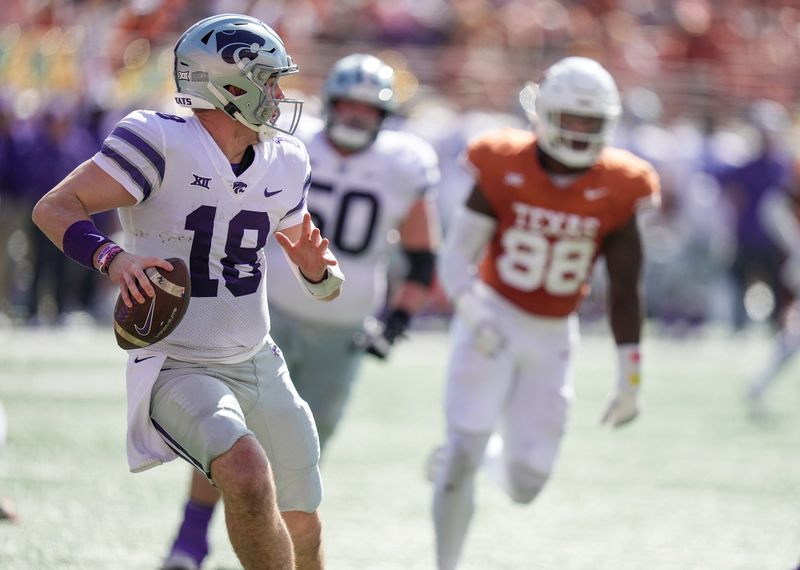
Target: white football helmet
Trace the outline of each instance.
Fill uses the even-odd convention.
[[[343,147],[354,150],[366,147],[374,141],[381,127],[382,120],[373,129],[365,129],[343,124],[337,120],[333,107],[336,102],[342,100],[361,102],[379,109],[385,117],[394,110],[394,70],[380,59],[371,55],[363,54],[352,54],[336,62],[329,73],[325,83],[323,92],[326,117],[326,132],[333,142]]]
[[[235,14],[223,14],[204,19],[191,26],[181,37],[175,46],[174,77],[177,89],[176,102],[180,106],[203,109],[220,109],[252,130],[263,133],[272,129],[292,134],[296,128],[304,101],[297,99],[287,99],[276,95],[277,80],[286,75],[295,73],[300,70],[287,53],[283,41],[271,28],[256,18]],[[291,107],[291,120],[283,127],[276,126],[282,108]]]
[[[585,57],[567,57],[552,65],[546,72],[540,85],[527,85],[520,96],[521,104],[532,117],[535,124],[539,144],[543,151],[561,163],[571,168],[587,168],[594,164],[603,148],[607,144],[615,124],[621,113],[621,102],[618,88],[610,73],[596,61]],[[562,114],[569,114],[601,118],[602,123],[599,129],[592,133],[577,132],[563,128],[561,120]]]

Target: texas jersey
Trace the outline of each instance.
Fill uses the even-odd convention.
[[[537,315],[559,317],[575,312],[580,301],[588,292],[587,280],[605,237],[625,225],[640,208],[657,205],[659,201],[659,183],[657,175],[650,164],[623,150],[606,147],[593,167],[560,185],[543,169],[538,161],[534,135],[527,131],[504,129],[478,138],[470,144],[466,156],[467,164],[473,167],[476,178],[497,219],[497,227],[480,266],[480,278],[505,298],[526,311]]]
[[[191,277],[191,299],[184,319],[169,336],[151,347],[177,359],[193,361],[235,362],[246,358],[264,345],[269,329],[265,277],[267,261],[264,246],[275,231],[296,225],[302,221],[310,176],[310,166],[304,145],[293,137],[282,135],[253,146],[255,160],[240,176],[235,175],[229,161],[196,117],[180,117],[147,111],[135,111],[120,121],[92,160],[119,183],[138,201],[134,206],[118,209],[124,236],[122,246],[128,251],[142,256],[177,257],[189,263]]]
[[[335,325],[352,325],[360,323],[364,317],[379,310],[386,300],[388,258],[392,247],[393,232],[402,224],[412,204],[419,198],[435,199],[433,191],[439,180],[437,157],[431,146],[412,134],[384,129],[380,131],[374,143],[362,151],[345,156],[338,153],[327,140],[321,120],[303,118],[297,135],[306,143],[312,166],[312,176],[308,208],[322,235],[330,240],[330,247],[348,278],[339,297],[332,303],[310,304],[299,289],[285,262],[270,265],[268,278],[270,303],[292,317]]]

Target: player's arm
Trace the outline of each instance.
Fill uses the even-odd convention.
[[[385,360],[392,345],[407,329],[413,316],[421,309],[428,299],[433,281],[435,265],[435,253],[439,244],[439,232],[438,223],[430,200],[423,196],[414,202],[400,228],[400,242],[408,262],[408,272],[396,295],[385,321],[374,329],[366,330],[356,337],[356,345],[363,350]]]
[[[319,229],[314,226],[310,214],[306,212],[301,223],[276,233],[275,236],[285,253],[292,269],[303,287],[312,297],[325,301],[330,301],[339,296],[344,279],[344,275],[338,267],[338,263],[332,252],[328,249],[329,241],[321,236]]]
[[[615,427],[623,425],[633,420],[638,414],[638,393],[640,381],[640,354],[639,347],[643,316],[642,293],[642,278],[643,254],[640,235],[636,218],[632,216],[630,220],[618,230],[605,239],[602,249],[606,264],[609,287],[609,315],[610,327],[618,348],[618,378],[616,394],[612,399],[602,421]]]
[[[443,289],[452,300],[458,314],[472,328],[476,349],[487,356],[495,356],[506,344],[505,334],[497,324],[496,319],[478,298],[474,285],[476,280],[477,264],[497,227],[496,215],[481,186],[476,183],[464,206],[457,210],[449,226],[446,239],[439,259],[438,273]]]
[[[156,266],[172,271],[172,265],[157,257],[141,257],[126,253],[99,230],[90,219],[90,215],[121,207],[128,207],[136,204],[136,199],[121,185],[92,161],[88,160],[79,166],[38,202],[33,209],[32,219],[47,237],[69,257],[80,264],[108,275],[115,284],[119,285],[122,298],[127,306],[132,306],[132,298],[142,304],[145,300],[142,291],[150,298],[156,293],[144,272],[147,267]]]

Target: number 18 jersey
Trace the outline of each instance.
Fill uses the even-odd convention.
[[[267,261],[264,247],[274,232],[300,223],[306,210],[306,197],[310,180],[310,167],[305,146],[293,137],[282,135],[253,146],[255,160],[241,175],[235,175],[229,161],[196,117],[180,117],[147,111],[134,111],[119,122],[93,159],[96,164],[121,184],[138,201],[134,206],[118,209],[124,236],[122,245],[128,251],[142,256],[177,257],[186,261],[191,273],[191,300],[183,320],[169,336],[151,347],[176,359],[201,362],[239,362],[254,354],[266,341],[269,329],[265,275]]]
[[[592,168],[563,185],[557,184],[539,164],[534,134],[523,130],[503,129],[475,139],[467,149],[466,162],[474,169],[477,182],[496,215],[498,224],[480,268],[480,278],[505,298],[527,312],[540,316],[562,317],[574,312],[582,299],[588,292],[588,279],[605,237],[622,227],[640,208],[657,205],[659,200],[659,184],[657,175],[650,164],[621,149],[605,148]]]

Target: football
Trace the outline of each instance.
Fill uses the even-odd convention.
[[[165,259],[173,265],[173,271],[169,272],[156,267],[146,268],[145,273],[154,286],[155,296],[151,298],[145,297],[145,302],[141,304],[134,301],[132,309],[127,307],[119,294],[114,308],[113,323],[117,344],[125,350],[144,348],[163,339],[172,332],[184,316],[191,296],[189,271],[185,263],[176,257]]]

